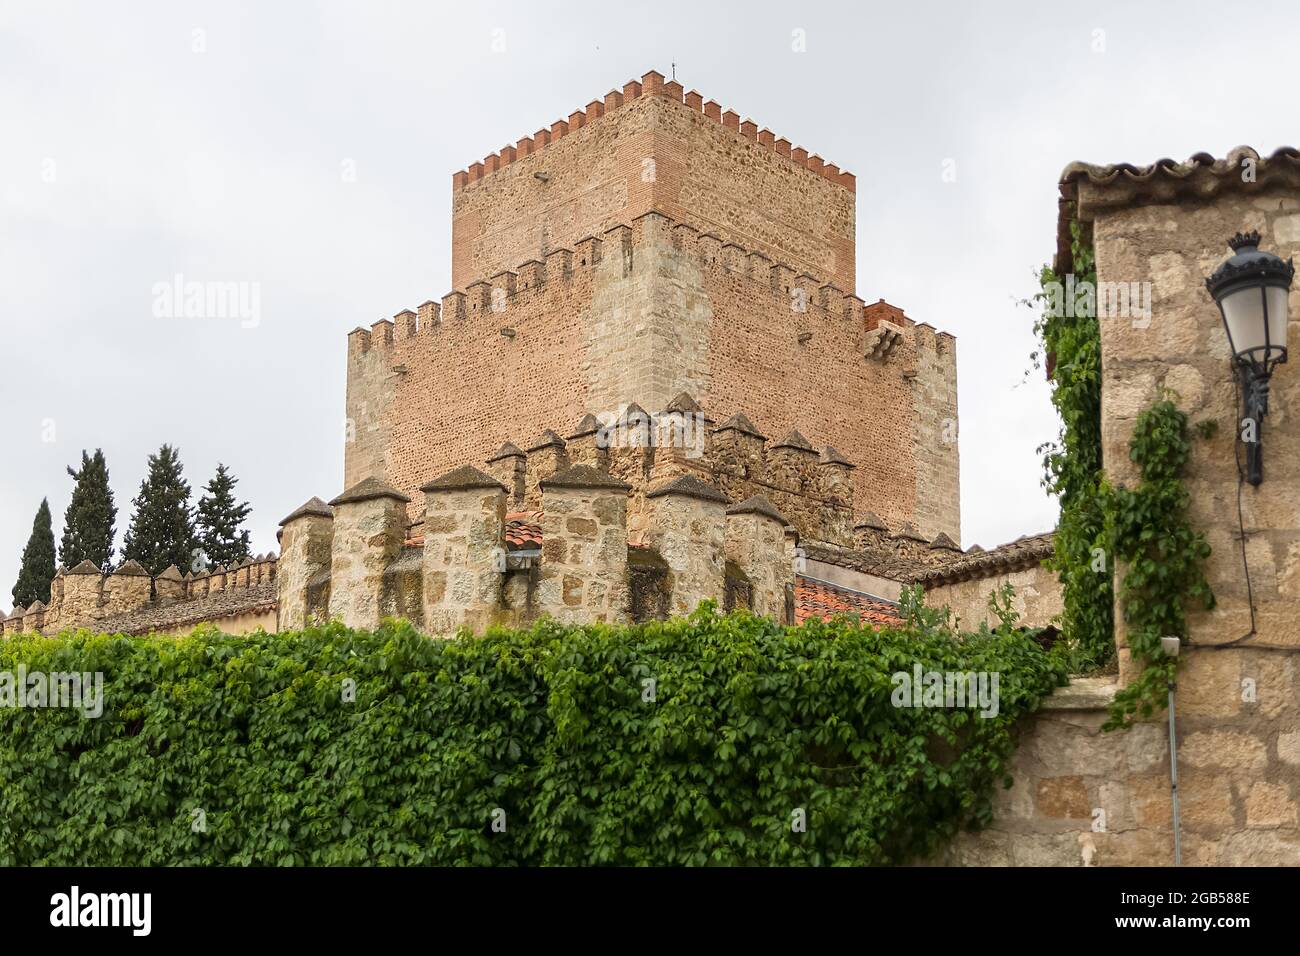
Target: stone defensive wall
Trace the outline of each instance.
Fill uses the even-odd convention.
[[[127,561],[109,575],[87,560],[70,569],[60,568],[52,582],[50,603],[36,602],[26,609],[18,608],[0,622],[4,638],[26,632],[54,633],[71,628],[88,627],[107,633],[139,633],[182,629],[204,622],[215,622],[228,632],[237,634],[261,625],[273,631],[277,558],[271,554],[255,556],[237,565],[211,568],[195,574],[182,573],[173,565],[154,578],[136,561]]]
[[[625,622],[686,614],[707,598],[726,608],[742,606],[781,621],[793,620],[796,532],[766,498],[757,495],[734,504],[719,487],[688,472],[661,471],[643,492],[620,475],[639,471],[639,452],[576,463],[550,444],[546,456],[555,467],[535,470],[533,481],[515,471],[513,453],[494,462],[505,481],[467,464],[424,484],[422,518],[413,528],[407,523],[408,495],[375,479],[367,478],[327,504],[315,497],[284,520],[278,583],[280,629],[296,628],[315,620],[338,618],[351,627],[372,628],[385,616],[404,616],[434,636],[448,636],[461,627],[521,626],[545,614],[563,622]],[[511,506],[534,499],[537,512],[510,512]]]

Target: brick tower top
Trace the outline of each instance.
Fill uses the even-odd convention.
[[[561,249],[653,210],[802,272],[824,276],[844,290],[855,290],[855,177],[739,115],[651,71],[637,80],[453,175],[453,285],[459,287]]]

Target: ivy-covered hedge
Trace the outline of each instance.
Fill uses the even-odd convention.
[[[1034,329],[1040,337],[1052,384],[1051,400],[1061,419],[1059,440],[1042,445],[1045,490],[1059,499],[1060,514],[1054,540],[1055,552],[1047,565],[1058,573],[1063,592],[1062,631],[1073,652],[1072,668],[1082,672],[1106,663],[1115,655],[1112,576],[1104,509],[1101,427],[1101,339],[1095,297],[1096,269],[1090,233],[1077,220],[1070,223],[1072,276],[1058,275],[1051,266],[1044,266],[1040,274],[1041,291],[1037,297],[1045,309]],[[1083,289],[1078,302],[1066,302],[1065,289]]]
[[[1010,625],[959,637],[909,592],[906,627],[878,632],[843,620],[785,628],[745,614],[717,615],[708,606],[689,619],[627,627],[538,625],[530,630],[443,641],[427,639],[399,621],[368,634],[330,625],[294,633],[232,637],[201,630],[185,638],[103,636],[82,632],[59,637],[19,636],[0,645],[0,671],[103,672],[105,710],[97,720],[70,709],[0,708],[0,865],[583,864],[885,864],[927,855],[963,825],[987,821],[992,787],[1003,783],[1014,723],[1065,678],[1057,659]],[[892,673],[923,670],[999,672],[998,716],[981,719],[973,709],[895,708]]]

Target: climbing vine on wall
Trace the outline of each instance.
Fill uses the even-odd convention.
[[[1160,638],[1186,635],[1186,614],[1190,601],[1211,609],[1216,601],[1202,570],[1211,550],[1203,534],[1192,527],[1187,518],[1189,495],[1181,479],[1192,447],[1187,418],[1167,394],[1139,415],[1130,444],[1130,457],[1140,468],[1137,488],[1104,487],[1103,496],[1108,536],[1123,572],[1120,594],[1128,645],[1134,660],[1142,667],[1141,673],[1117,694],[1107,729],[1129,726],[1135,716],[1146,717],[1163,705],[1165,694],[1180,658],[1164,655]]]
[[[1044,309],[1035,329],[1042,341],[1052,385],[1052,401],[1063,423],[1058,441],[1043,445],[1044,486],[1059,499],[1061,510],[1051,565],[1063,585],[1062,631],[1073,648],[1072,671],[1106,664],[1115,652],[1113,575],[1117,561],[1122,567],[1120,594],[1129,650],[1141,673],[1116,696],[1108,729],[1128,726],[1135,717],[1147,717],[1161,705],[1179,659],[1163,655],[1161,637],[1185,635],[1187,605],[1192,601],[1211,608],[1215,600],[1201,569],[1210,545],[1187,521],[1188,494],[1181,480],[1191,447],[1187,417],[1167,394],[1139,415],[1130,445],[1130,457],[1140,468],[1140,481],[1136,489],[1109,486],[1103,473],[1101,431],[1101,337],[1096,305],[1096,267],[1089,229],[1076,220],[1071,223],[1071,275],[1061,275],[1048,265],[1041,270],[1039,300]]]
[[[1038,299],[1045,308],[1034,329],[1042,341],[1052,382],[1052,401],[1063,423],[1058,441],[1043,445],[1044,487],[1059,499],[1060,516],[1055,538],[1055,554],[1048,565],[1056,571],[1063,587],[1062,631],[1074,649],[1073,670],[1083,670],[1107,663],[1113,654],[1113,597],[1102,496],[1101,397],[1101,339],[1095,304],[1095,262],[1090,236],[1077,221],[1071,223],[1072,279],[1045,265],[1041,271]]]

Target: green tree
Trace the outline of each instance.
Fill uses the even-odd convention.
[[[208,561],[223,566],[244,561],[250,556],[250,531],[240,529],[251,510],[247,502],[237,503],[232,490],[238,481],[223,464],[219,463],[214,477],[206,486],[206,494],[199,498],[196,513],[200,545]]]
[[[147,477],[142,481],[137,497],[133,501],[134,512],[124,540],[123,559],[137,561],[152,575],[156,576],[172,564],[184,570],[190,568],[197,546],[190,500],[191,488],[184,479],[178,451],[163,443],[158,453],[149,456]]]
[[[55,574],[55,549],[51,515],[47,500],[43,498],[34,520],[32,532],[23,553],[18,579],[11,593],[16,606],[29,607],[38,600],[48,605],[50,597],[50,586]]]
[[[92,457],[83,450],[80,469],[67,468],[68,473],[76,482],[65,516],[65,525],[59,552],[60,563],[66,568],[71,568],[87,559],[106,571],[111,568],[117,511],[109,481],[109,475],[102,449],[97,449]]]

